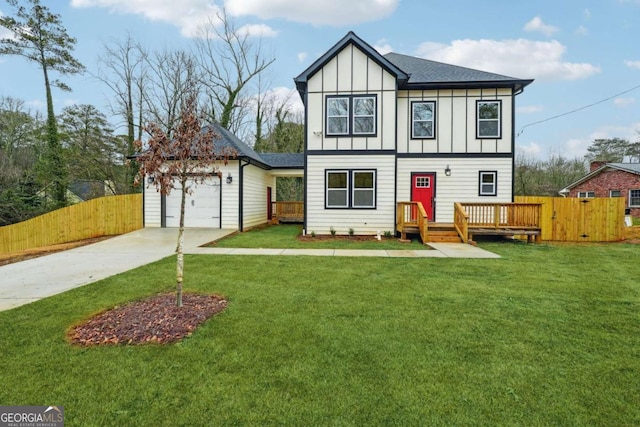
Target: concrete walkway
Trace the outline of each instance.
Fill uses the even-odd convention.
[[[169,256],[175,253],[177,234],[177,229],[147,228],[92,244],[16,263],[0,266],[0,311],[19,306],[109,277],[147,264]],[[234,230],[204,229],[187,229],[185,233],[185,254],[235,255],[246,255],[319,256],[421,258],[433,257],[442,258],[500,258],[495,254],[470,245],[446,243],[431,243],[432,250],[359,250],[327,249],[260,249],[238,248],[207,248],[201,246],[230,234]]]

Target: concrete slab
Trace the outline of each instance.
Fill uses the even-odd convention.
[[[281,255],[294,256],[334,256],[335,249],[285,249]]]
[[[496,254],[471,245],[458,243],[429,243],[430,246],[446,255],[444,256],[455,258],[500,258],[500,256]]]
[[[388,251],[384,250],[352,250],[336,249],[334,255],[342,257],[389,257]]]
[[[261,248],[236,248],[227,254],[232,255],[272,255],[270,256],[281,255],[285,249]]]
[[[146,228],[104,240],[100,242],[0,267],[0,310],[8,309],[100,280],[164,258],[175,253],[177,242],[177,229]],[[233,232],[233,230],[207,229],[186,229],[185,234],[185,251],[220,238]]]

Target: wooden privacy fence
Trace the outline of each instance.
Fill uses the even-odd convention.
[[[618,241],[625,239],[624,224],[624,214],[625,202],[624,198],[591,198],[587,199],[577,198],[543,197],[529,196],[516,196],[514,201],[522,203],[542,203],[541,220],[542,240],[553,241],[588,242]]]
[[[88,201],[53,211],[20,223],[0,227],[0,252],[14,252],[39,247],[75,241],[90,238],[127,233],[143,227],[142,194],[128,194],[130,195],[111,196],[93,199]]]

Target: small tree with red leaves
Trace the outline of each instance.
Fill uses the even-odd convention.
[[[221,163],[226,165],[231,158],[236,156],[236,152],[228,147],[215,148],[215,140],[219,137],[210,127],[202,126],[201,119],[197,113],[196,96],[191,96],[185,101],[176,127],[166,134],[157,123],[148,124],[146,131],[151,135],[143,150],[143,141],[136,141],[137,148],[140,153],[136,159],[140,166],[136,182],[144,181],[145,176],[153,177],[153,184],[162,195],[168,195],[177,185],[181,190],[181,205],[177,247],[176,280],[176,305],[181,308],[184,273],[184,222],[186,193],[191,194],[193,190],[189,183],[200,184],[212,176],[222,176],[217,166]]]

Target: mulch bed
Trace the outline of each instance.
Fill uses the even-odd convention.
[[[71,343],[84,346],[123,344],[143,344],[154,343],[165,344],[177,342],[183,338],[192,334],[195,329],[209,318],[225,309],[228,302],[223,296],[183,293],[183,307],[177,307],[174,293],[158,295],[144,300],[129,303],[123,306],[119,306],[95,316],[85,323],[75,326],[69,331],[67,336]]]

